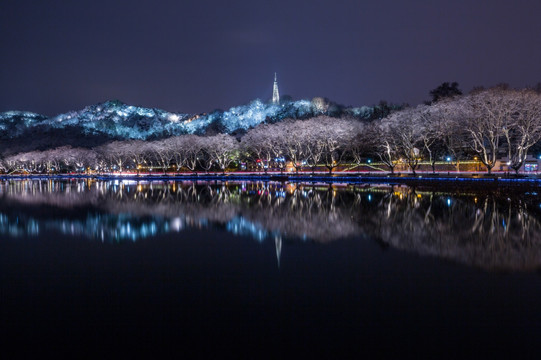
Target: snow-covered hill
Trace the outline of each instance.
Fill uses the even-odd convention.
[[[79,111],[70,112],[53,117],[48,117],[30,112],[12,111],[0,113],[0,150],[9,152],[33,149],[41,149],[62,145],[91,146],[112,140],[135,139],[152,139],[184,134],[200,134],[221,132],[232,133],[249,129],[263,122],[275,122],[286,118],[301,119],[324,114],[336,117],[348,116],[363,119],[369,119],[375,116],[379,107],[345,108],[322,98],[315,98],[311,100],[286,101],[279,105],[255,100],[248,104],[234,107],[226,111],[217,110],[211,113],[195,114],[174,113],[159,109],[141,107],[129,105],[117,100],[89,106]]]

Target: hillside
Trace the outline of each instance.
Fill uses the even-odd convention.
[[[12,111],[0,113],[0,151],[5,155],[24,151],[41,150],[66,145],[82,147],[90,147],[115,140],[136,139],[155,139],[184,134],[231,133],[242,132],[263,122],[276,122],[287,118],[302,119],[320,115],[328,115],[334,117],[354,117],[360,119],[376,118],[393,107],[383,103],[377,106],[356,108],[341,106],[322,98],[310,100],[286,101],[279,105],[255,100],[248,104],[234,107],[226,111],[216,110],[210,113],[194,114],[175,113],[153,108],[147,108],[129,105],[117,100],[88,106],[83,109],[51,117],[23,111]]]

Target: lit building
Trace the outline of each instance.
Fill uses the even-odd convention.
[[[275,74],[273,88],[272,103],[275,104],[279,104],[279,92],[278,88],[277,77],[276,72]]]

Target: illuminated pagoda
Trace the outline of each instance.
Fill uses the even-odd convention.
[[[279,92],[278,88],[277,77],[276,72],[275,74],[273,88],[272,103],[275,104],[279,104]]]

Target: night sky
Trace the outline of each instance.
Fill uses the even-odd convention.
[[[198,113],[244,104],[255,98],[267,100],[271,97],[273,74],[277,71],[281,94],[291,95],[295,99],[323,96],[345,105],[372,105],[383,99],[391,102],[415,105],[429,99],[428,92],[445,81],[457,81],[464,92],[478,85],[490,86],[504,81],[517,88],[541,82],[541,0],[370,1],[337,0],[327,1],[218,1],[204,0],[188,1],[98,0],[86,1],[0,0],[0,111],[23,110],[54,115],[111,99],[118,99],[130,104],[181,112]]]

